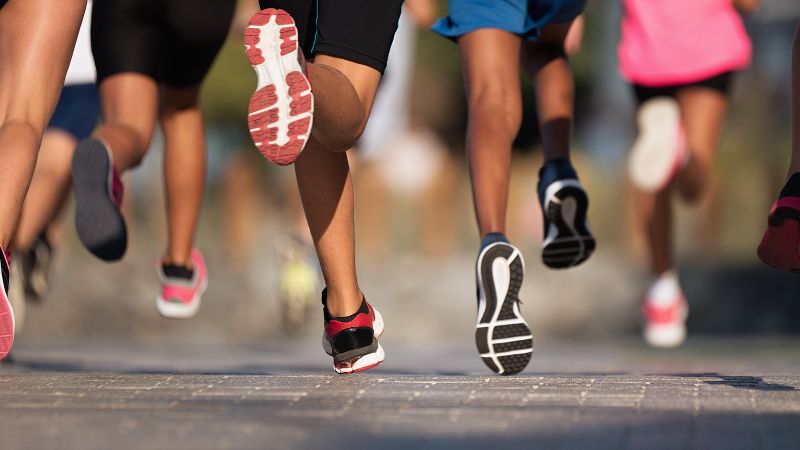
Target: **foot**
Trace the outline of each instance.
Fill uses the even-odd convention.
[[[1,274],[0,281],[2,284],[0,287],[0,360],[6,357],[10,351],[13,343],[15,330],[15,319],[13,310],[8,295],[8,291],[10,270],[8,255],[4,249],[0,248],[0,270]]]
[[[543,214],[545,237],[542,246],[542,260],[546,266],[556,269],[574,267],[586,261],[594,252],[596,243],[591,231],[587,217],[588,205],[588,197],[569,161],[564,159],[551,160],[541,168],[538,192]]]
[[[249,108],[248,123],[253,142],[265,158],[279,165],[286,165],[294,162],[307,143],[311,131],[314,103],[309,80],[305,72],[305,65],[297,37],[298,33],[291,15],[282,10],[269,8],[262,11],[253,16],[244,32],[248,59],[256,72],[258,80],[257,89],[251,98]]]
[[[161,283],[161,292],[156,301],[157,312],[163,317],[174,319],[187,319],[196,315],[201,303],[201,298],[207,287],[208,281],[207,271],[204,260],[199,250],[195,249],[191,252],[192,268],[188,268],[159,262],[158,267],[158,272]]]
[[[25,252],[15,251],[15,259],[20,272],[19,281],[24,290],[25,297],[29,300],[37,302],[41,300],[47,293],[49,289],[49,283],[50,273],[53,255],[53,250],[45,235],[43,234],[37,238],[30,250]]]
[[[681,124],[679,107],[677,101],[669,97],[658,97],[644,103],[639,109],[637,116],[639,132],[638,136],[632,147],[628,161],[628,170],[632,183],[640,189],[647,192],[655,192],[664,189],[673,181],[688,162],[689,154]]]
[[[779,269],[792,272],[800,272],[800,173],[795,173],[788,181],[779,198],[772,206],[768,219],[768,227],[758,247],[757,252],[760,259],[766,264]]]
[[[645,295],[642,307],[645,320],[644,335],[645,341],[653,347],[666,348],[673,348],[681,345],[686,340],[686,320],[688,316],[688,305],[675,272],[667,272],[659,277],[651,286]]]
[[[120,209],[123,196],[123,187],[119,175],[112,162],[111,153],[103,142],[97,139],[91,138],[81,142],[76,148],[72,162],[72,179],[76,203],[76,212],[75,221],[77,234],[85,247],[96,256],[107,261],[113,261],[121,259],[127,248],[127,228]]]
[[[324,351],[334,359],[334,370],[340,374],[346,374],[364,371],[376,366],[384,360],[385,354],[378,340],[383,333],[384,325],[381,315],[364,298],[359,309],[355,314],[345,317],[332,317],[329,313],[327,307],[327,290],[323,290],[322,297],[324,320],[324,330],[322,338],[322,344]]]
[[[476,267],[478,291],[478,309],[475,338],[478,351],[484,363],[493,371],[502,375],[511,375],[521,372],[528,364],[531,358],[533,349],[533,340],[530,328],[522,316],[519,309],[520,300],[518,296],[524,276],[524,260],[519,250],[506,241],[503,236],[484,246],[478,256]]]

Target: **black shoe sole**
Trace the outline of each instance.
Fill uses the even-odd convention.
[[[477,266],[479,309],[475,337],[477,349],[484,363],[493,371],[502,375],[511,375],[521,372],[528,364],[532,356],[533,342],[530,328],[521,316],[516,306],[524,275],[524,265],[521,253],[509,243],[494,243],[485,248],[479,256]],[[504,260],[509,269],[509,280],[495,279],[493,272],[493,264],[498,258]],[[504,298],[499,299],[496,287],[501,287],[500,292],[506,291]]]
[[[562,269],[577,266],[586,261],[593,253],[596,247],[596,242],[587,224],[588,197],[582,188],[574,186],[565,186],[552,195],[556,199],[547,201],[545,205],[546,223],[550,224],[545,230],[547,237],[542,248],[542,261],[546,266],[556,269]],[[555,229],[555,236],[550,235]]]
[[[107,261],[114,261],[122,258],[127,248],[127,229],[123,216],[111,197],[109,190],[111,171],[111,162],[108,151],[103,143],[95,139],[82,141],[76,148],[72,162],[72,180],[76,203],[75,225],[78,236],[85,247],[97,257]]]

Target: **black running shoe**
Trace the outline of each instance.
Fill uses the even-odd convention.
[[[557,269],[573,267],[581,264],[591,256],[595,249],[596,243],[590,229],[587,216],[588,204],[588,197],[569,161],[564,158],[551,161],[541,168],[538,192],[543,212],[545,237],[542,246],[542,260],[546,266]]]
[[[476,266],[478,293],[478,309],[475,338],[478,351],[484,363],[493,371],[502,375],[511,375],[521,372],[528,364],[531,358],[533,349],[533,340],[530,328],[519,311],[519,294],[524,275],[524,263],[522,255],[517,248],[506,242],[494,242],[484,247],[478,257]]]
[[[322,294],[324,321],[324,329],[322,339],[323,350],[334,359],[333,369],[340,374],[346,374],[364,371],[374,367],[381,363],[385,357],[384,351],[378,340],[383,333],[384,325],[381,315],[363,298],[359,310],[353,315],[346,317],[332,317],[327,308],[327,288]]]
[[[127,245],[127,228],[120,209],[123,193],[123,187],[119,176],[112,163],[111,153],[103,142],[97,139],[91,138],[81,142],[76,148],[72,162],[72,179],[76,202],[76,211],[75,222],[78,235],[84,246],[97,257],[109,261],[119,260],[124,255]]]

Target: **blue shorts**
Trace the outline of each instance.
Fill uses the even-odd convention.
[[[568,22],[572,20],[582,12],[588,0],[449,0],[449,15],[440,19],[433,25],[432,30],[441,35],[454,40],[468,33],[478,29],[493,28],[508,31],[530,41],[537,39],[541,29],[547,25]]]
[[[61,129],[72,135],[79,141],[89,136],[97,124],[100,116],[99,96],[94,83],[71,85],[64,87],[47,128],[56,128]]]

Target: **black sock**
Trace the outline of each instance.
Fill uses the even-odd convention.
[[[784,187],[780,193],[779,198],[788,197],[800,197],[800,172],[793,174],[789,179]]]
[[[169,277],[174,278],[181,278],[189,280],[193,278],[194,270],[183,266],[168,264],[163,264],[162,266],[164,274]]]

